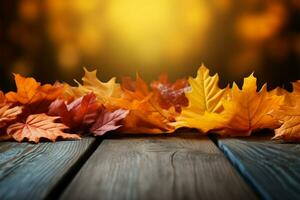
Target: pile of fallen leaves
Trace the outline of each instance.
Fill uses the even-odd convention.
[[[218,85],[219,79],[218,75],[210,76],[208,68],[201,66],[198,71],[196,78],[180,79],[173,83],[169,82],[167,75],[161,75],[158,80],[152,82],[150,88],[146,83],[137,73],[135,81],[125,76],[119,84],[114,77],[106,83],[97,79],[96,71],[89,71],[85,69],[85,74],[81,82],[75,81],[79,85],[75,87],[65,83],[59,83],[42,85],[33,78],[25,78],[18,74],[14,74],[17,90],[16,92],[9,92],[5,94],[0,91],[0,140],[28,141],[38,143],[41,138],[52,141],[59,139],[78,139],[87,135],[101,136],[107,132],[118,129],[119,133],[151,134],[170,133],[181,127],[198,129],[201,134],[216,133],[223,136],[247,136],[256,131],[264,129],[276,130],[274,138],[289,141],[300,141],[300,81],[293,83],[294,90],[290,93],[280,87],[268,92],[266,85],[258,90],[255,76],[251,75],[245,79],[241,90],[234,82],[232,87],[228,87],[221,89]]]

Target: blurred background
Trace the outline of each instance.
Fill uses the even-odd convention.
[[[300,78],[300,0],[174,0],[11,0],[7,1],[1,0],[0,5],[0,71],[1,89],[6,91],[14,88],[12,72],[20,73],[27,76],[33,76],[38,80],[44,83],[59,80],[71,83],[73,78],[80,79],[83,74],[82,66],[92,69],[98,69],[98,75],[103,80],[108,80],[111,76],[134,75],[137,70],[148,81],[156,78],[162,72],[168,73],[172,80],[190,75],[195,76],[197,68],[203,63],[209,67],[213,72],[218,72],[221,76],[223,86],[228,82],[236,81],[240,84],[243,77],[254,71],[259,78],[260,83],[268,82],[270,87],[281,86]]]

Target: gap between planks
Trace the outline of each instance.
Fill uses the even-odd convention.
[[[45,199],[45,200],[49,200],[58,199],[76,175],[81,168],[94,152],[102,142],[102,139],[96,138],[94,141],[82,155],[83,156],[80,156],[74,165],[70,167],[70,168],[63,176],[58,182],[52,189],[48,194]]]
[[[285,143],[280,141],[270,141],[271,137],[265,132],[261,132],[262,136],[256,136],[244,139],[211,137],[212,138],[244,178],[263,199],[272,200],[270,199],[279,200],[283,199],[286,200],[300,199],[300,144]]]
[[[152,136],[119,136],[105,139],[79,171],[76,176],[61,196],[61,199],[127,199],[198,199],[257,199],[256,195],[213,142],[207,137],[200,136],[196,133],[183,133],[170,136],[166,135]]]
[[[83,164],[97,147],[101,141],[94,138],[83,138],[82,140],[72,141],[60,141],[53,143],[44,143],[34,144],[10,142],[2,142],[0,145],[0,200],[13,199],[46,199],[44,198],[53,199],[59,196],[62,191],[72,179]]]

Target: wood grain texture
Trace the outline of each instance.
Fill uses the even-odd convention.
[[[141,136],[131,137],[122,137],[104,140],[88,161],[85,164],[63,194],[61,199],[78,199],[87,200],[91,199],[112,200],[128,199],[132,200],[149,199],[164,199],[162,200],[175,199],[213,199],[256,199],[256,196],[225,157],[218,149],[213,142],[206,137],[197,137],[193,135],[186,136],[176,136],[167,137],[161,136],[145,137]]]
[[[287,144],[270,141],[269,139],[254,138],[254,139],[243,140],[237,139],[219,139],[218,144],[234,165],[238,168],[241,173],[261,195],[264,199],[285,200],[289,200],[300,199],[300,144]]]
[[[76,141],[62,141],[54,143],[46,143],[34,144],[10,142],[0,142],[0,199],[3,200],[10,199],[14,200],[19,199],[44,199],[49,193],[75,164],[87,150],[96,140],[93,138],[86,138]]]

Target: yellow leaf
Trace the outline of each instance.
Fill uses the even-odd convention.
[[[283,102],[284,96],[279,96],[274,93],[276,92],[268,93],[266,83],[258,93],[257,91],[256,78],[252,75],[244,79],[244,83],[241,91],[234,82],[232,89],[228,94],[228,98],[223,101],[224,109],[224,114],[229,120],[227,126],[220,134],[227,135],[233,135],[248,136],[254,131],[262,129],[271,129],[280,127],[280,122],[272,117],[269,113],[273,110],[278,109]]]
[[[277,110],[272,111],[270,114],[271,115],[277,119],[282,123],[281,127],[275,130],[275,135],[272,139],[282,139],[286,141],[300,141],[300,81],[298,81],[292,84],[294,89],[293,92],[287,95],[288,101],[286,101],[284,105],[280,106],[281,107]]]
[[[282,123],[283,123],[281,127],[275,130],[275,135],[273,139],[282,139],[288,141],[300,141],[300,103],[297,103],[295,106],[281,106],[281,107],[278,111],[274,111],[270,114],[273,116],[277,119]],[[299,102],[300,98],[300,96],[299,95],[298,102]]]
[[[98,100],[102,103],[105,104],[109,103],[110,99],[113,98],[118,98],[122,96],[122,91],[120,85],[121,84],[116,83],[116,79],[115,77],[111,78],[108,82],[101,82],[97,77],[97,70],[91,71],[91,72],[84,68],[85,74],[83,78],[82,79],[82,84],[75,80],[75,81],[78,85],[78,87],[73,87],[69,86],[67,87],[66,92],[67,96],[71,96],[75,98],[78,98],[92,92],[96,95]]]
[[[211,130],[217,130],[221,128],[226,123],[226,119],[220,114],[223,110],[222,102],[221,101],[229,88],[220,89],[218,85],[219,79],[218,75],[210,76],[209,71],[203,64],[198,70],[197,77],[193,78],[190,77],[188,81],[192,90],[184,93],[189,101],[188,107],[183,107],[180,115],[176,118],[176,122],[172,124],[177,128],[183,127],[196,128],[202,132],[207,132]]]

